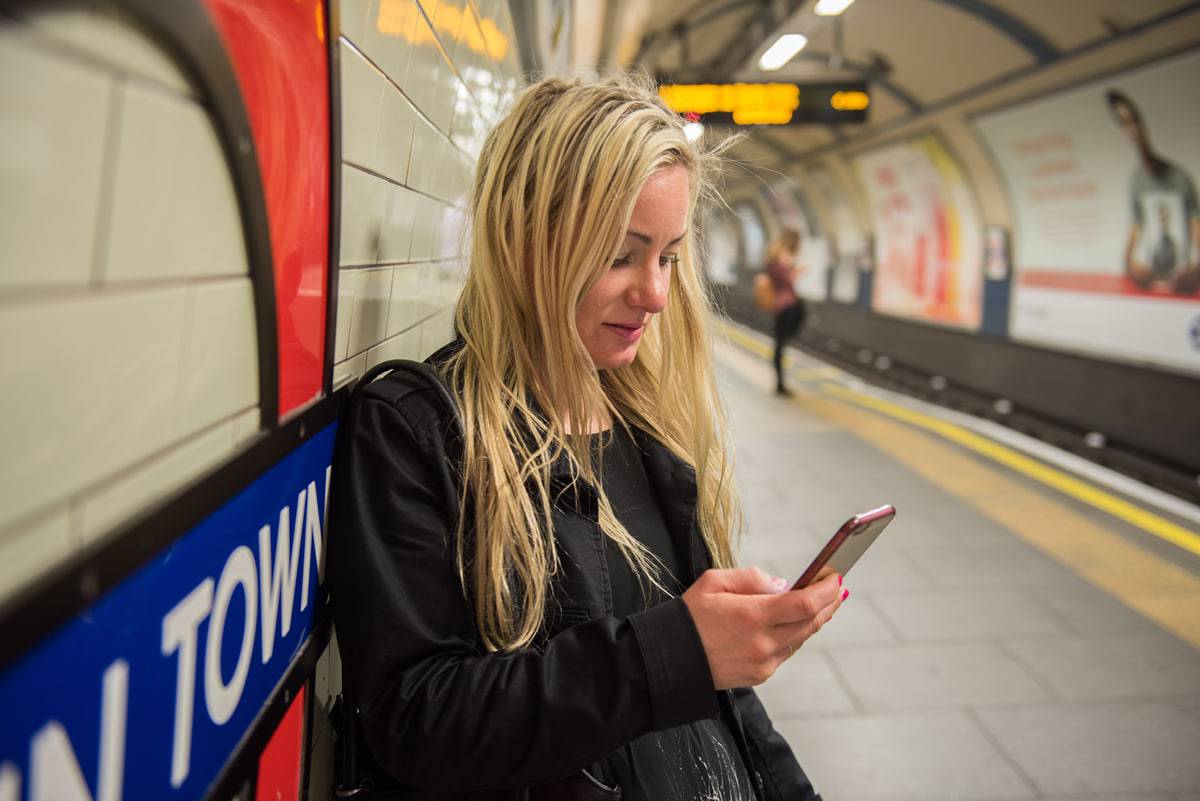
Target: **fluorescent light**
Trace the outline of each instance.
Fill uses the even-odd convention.
[[[702,123],[696,122],[689,122],[683,126],[685,135],[689,141],[697,141],[703,135],[704,127]]]
[[[774,71],[780,69],[798,53],[807,43],[807,37],[802,34],[784,34],[762,55],[758,63],[759,69],[765,71]]]
[[[814,9],[815,14],[823,16],[833,16],[838,15],[845,11],[855,0],[819,0]]]

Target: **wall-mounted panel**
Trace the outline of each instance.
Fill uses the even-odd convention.
[[[976,124],[1008,182],[1016,219],[1011,327],[1015,337],[1052,346],[1200,373],[1200,210],[1195,183],[1200,171],[1200,105],[1194,101],[1200,76],[1200,50],[1185,54],[977,118]]]
[[[875,272],[873,280],[872,308],[879,312],[963,328],[978,329],[982,314],[982,220],[964,172],[936,136],[928,135],[871,151],[856,158],[855,166],[870,203],[875,239]]]
[[[833,272],[830,283],[830,299],[845,303],[857,303],[859,298],[860,269],[867,261],[868,238],[859,225],[847,194],[832,172],[827,167],[819,166],[806,171],[802,177],[802,183],[809,189],[814,201],[824,212],[826,219],[826,235],[830,251],[830,268]]]

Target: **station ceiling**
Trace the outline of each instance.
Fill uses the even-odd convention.
[[[804,158],[818,148],[870,134],[874,129],[952,105],[984,90],[1186,14],[1200,7],[1198,0],[960,0],[857,0],[839,17],[818,17],[814,12],[815,0],[654,0],[649,7],[635,60],[660,79],[675,82],[776,81],[813,82],[867,79],[873,90],[869,122],[851,127],[809,126],[761,127],[738,148],[738,155],[753,160],[789,161]],[[805,33],[809,43],[785,68],[775,72],[760,72],[756,65],[759,55],[783,33]]]

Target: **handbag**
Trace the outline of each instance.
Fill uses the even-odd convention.
[[[762,311],[774,312],[775,300],[776,300],[774,287],[770,276],[764,271],[756,274],[753,280],[753,295],[755,303]]]

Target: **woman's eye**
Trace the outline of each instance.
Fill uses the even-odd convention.
[[[668,254],[660,257],[659,262],[660,267],[665,268],[669,266],[674,269],[678,266],[679,260],[678,254]]]
[[[627,254],[618,257],[612,262],[612,266],[616,267],[630,264],[632,261],[632,256]]]

